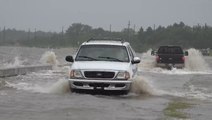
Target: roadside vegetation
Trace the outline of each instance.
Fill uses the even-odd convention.
[[[166,27],[161,26],[153,27],[149,27],[146,29],[144,29],[141,26],[137,32],[131,28],[125,28],[120,31],[113,31],[105,30],[102,28],[92,28],[91,26],[80,23],[74,23],[70,26],[69,26],[67,30],[61,30],[61,32],[45,32],[37,30],[30,30],[30,29],[26,31],[13,29],[8,29],[4,27],[0,29],[0,45],[14,45],[25,46],[57,48],[60,47],[74,47],[79,45],[83,42],[91,38],[102,38],[106,37],[115,38],[122,38],[130,42],[134,49],[138,52],[145,51],[150,48],[156,48],[161,45],[180,45],[184,48],[191,48],[191,47],[199,49],[204,49],[212,47],[212,27],[207,25],[208,24],[203,25],[199,25],[191,26],[186,25],[182,22],[179,23],[175,23]]]
[[[168,105],[163,111],[166,118],[169,119],[170,117],[172,118],[183,119],[187,119],[189,118],[189,114],[185,112],[185,110],[190,108],[191,106],[192,108],[192,104],[184,101],[171,101]]]

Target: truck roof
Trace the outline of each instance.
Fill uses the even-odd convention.
[[[158,48],[163,47],[180,47],[181,49],[181,46],[173,45],[163,45],[165,46],[161,46]]]
[[[87,41],[82,44],[83,45],[112,45],[125,46],[129,45],[129,43],[123,40],[119,39],[91,39]]]

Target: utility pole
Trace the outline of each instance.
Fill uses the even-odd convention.
[[[36,29],[35,27],[34,37],[35,41],[37,37],[36,32],[37,32]]]
[[[61,46],[64,39],[64,26],[62,26],[62,28],[61,39],[59,43]]]
[[[64,26],[62,26],[62,30],[61,34],[62,38],[60,39],[63,39],[64,33]]]
[[[0,28],[0,44],[2,40],[2,35],[1,26]]]
[[[110,23],[110,34],[111,32],[111,27],[112,27]]]
[[[136,25],[134,23],[134,33],[135,35],[136,31],[135,28],[136,30]]]
[[[3,34],[3,44],[5,42],[6,38],[6,29],[4,25]]]
[[[30,39],[30,29],[28,29],[28,42]]]
[[[130,20],[128,23],[128,41],[130,41]]]

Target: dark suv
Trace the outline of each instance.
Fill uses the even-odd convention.
[[[157,67],[161,67],[170,69],[174,67],[177,68],[183,68],[185,65],[185,56],[188,56],[188,52],[186,51],[184,52],[180,46],[160,46],[158,50],[157,51],[153,51],[152,50],[151,55],[155,55],[156,57],[156,65]]]

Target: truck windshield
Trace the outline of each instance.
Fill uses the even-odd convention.
[[[170,46],[172,47],[166,46],[162,47],[160,47],[158,51],[158,54],[183,54],[183,52],[181,48],[181,47],[172,46],[174,47]]]
[[[122,46],[108,45],[83,45],[79,50],[79,51],[76,57],[75,61],[107,61],[124,62],[129,62],[128,52],[127,51],[126,47]]]

